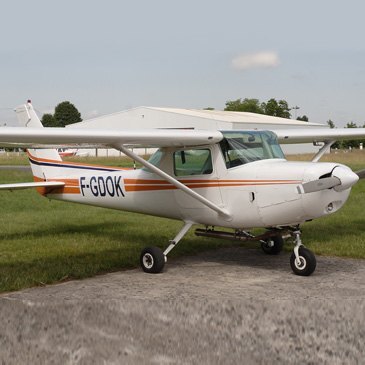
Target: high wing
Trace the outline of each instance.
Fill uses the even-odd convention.
[[[54,148],[67,146],[84,147],[107,147],[118,148],[122,145],[126,147],[180,147],[215,144],[224,138],[222,133],[218,131],[168,129],[134,130],[98,130],[55,128],[37,128],[15,127],[2,127],[0,130],[0,145],[5,146],[29,148]]]
[[[332,129],[328,128],[302,128],[298,129],[284,129],[272,130],[277,135],[279,143],[284,144],[306,143],[317,142],[326,142],[331,141],[346,140],[365,139],[365,128],[336,128]]]
[[[2,127],[0,130],[0,145],[4,147],[41,148],[56,148],[68,146],[83,148],[92,147],[96,147],[103,148],[107,147],[118,148],[122,145],[126,147],[180,147],[215,144],[223,139],[221,131],[203,130],[160,129],[140,130],[114,130],[49,128]],[[279,143],[284,144],[306,143],[317,142],[324,142],[340,140],[365,139],[365,128],[338,128],[334,129],[320,128],[304,128],[296,129],[278,129],[272,131],[277,135]]]

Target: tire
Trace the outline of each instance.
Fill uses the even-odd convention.
[[[281,235],[276,235],[265,240],[265,242],[261,242],[261,247],[263,251],[267,254],[271,255],[275,255],[279,254],[282,250],[284,242],[284,241]],[[273,244],[272,246],[270,245]]]
[[[148,247],[144,249],[143,249],[140,256],[140,263],[142,268],[144,272],[149,273],[159,273],[163,270],[165,263],[165,256],[160,248],[156,247]]]
[[[308,276],[312,274],[315,270],[316,266],[316,260],[315,256],[311,251],[306,248],[301,246],[299,249],[299,258],[301,262],[299,266],[296,262],[296,258],[294,252],[292,254],[290,260],[290,264],[293,271],[296,275],[303,276]]]

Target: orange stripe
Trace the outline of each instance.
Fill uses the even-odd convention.
[[[57,189],[56,189],[50,193],[54,194],[80,194],[80,189],[77,187],[73,187],[65,186],[65,187]]]
[[[39,187],[35,189],[39,192],[43,195],[51,193],[54,194],[80,194],[80,188],[76,186],[66,186],[62,187],[53,188],[49,187]],[[135,192],[165,190],[176,190],[177,187],[170,185],[161,186],[155,185],[126,185],[125,188],[126,192]],[[217,184],[200,184],[188,185],[186,186],[192,189],[209,188],[227,187],[250,186],[255,186],[259,185],[261,186],[274,185],[270,183],[254,184],[232,184],[225,184],[224,186]]]
[[[190,184],[186,184],[186,186],[193,189],[196,188],[214,187],[218,187],[221,185],[217,184],[196,184],[192,185]]]
[[[124,183],[127,184],[162,184],[166,185],[167,184],[171,184],[167,181],[165,180],[161,180],[143,179],[130,179],[126,178],[125,180],[124,178]]]
[[[233,183],[229,184],[227,183],[223,185],[217,183],[205,184],[204,183],[200,184],[186,184],[186,186],[193,189],[204,188],[230,187],[245,186],[258,186],[277,185],[296,184],[296,182],[286,183],[277,183],[279,182],[273,183],[268,182],[266,183],[264,182],[259,184],[255,183]],[[172,185],[125,185],[125,190],[128,192],[145,191],[168,190],[173,190],[178,188]]]
[[[126,185],[125,188],[126,192],[139,191],[144,191],[163,190],[172,190],[177,189],[175,186],[171,185],[162,186],[152,185],[149,186],[147,185],[142,186],[138,185]]]
[[[248,186],[280,185],[287,184],[296,184],[300,181],[290,180],[224,180],[210,179],[212,180],[204,179],[200,180],[196,179],[190,179],[188,180],[180,180],[181,183],[185,183],[186,186],[192,189],[208,188]],[[178,188],[165,180],[139,179],[124,179],[125,187],[126,192],[135,192],[165,190],[174,190]],[[55,194],[80,194],[79,181],[78,179],[70,179],[64,178],[47,180],[34,176],[34,181],[57,181],[67,184],[63,187],[40,187],[36,190],[43,195],[50,193]]]
[[[76,179],[51,179],[47,180],[34,176],[33,178],[35,182],[42,182],[49,181],[60,182],[64,182],[66,185],[62,187],[38,187],[36,188],[37,192],[41,194],[41,195],[54,194],[80,194],[80,190],[78,180]]]
[[[300,181],[296,180],[246,180],[237,180],[233,179],[229,180],[211,179],[186,179],[178,180],[178,181],[185,184],[190,184],[213,183],[268,183],[300,183]],[[150,185],[154,184],[165,185],[171,184],[165,180],[140,179],[124,179],[124,184],[133,184]]]

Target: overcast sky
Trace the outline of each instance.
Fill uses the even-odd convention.
[[[365,2],[361,0],[308,0],[304,1],[284,0],[226,1],[206,0],[135,0],[131,1],[115,0],[64,0],[56,2],[47,0],[13,1],[2,2],[0,16],[0,122],[10,121],[10,108],[22,103],[29,98],[40,113],[50,111],[60,102],[66,100],[73,102],[80,111],[84,119],[142,105],[187,108],[199,108],[212,107],[223,110],[226,101],[241,98],[258,98],[261,102],[273,98],[287,100],[290,106],[299,106],[298,115],[307,115],[310,121],[324,123],[331,118],[339,127],[350,120],[362,125],[365,121]]]

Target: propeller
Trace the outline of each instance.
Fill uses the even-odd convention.
[[[354,172],[358,175],[359,179],[361,179],[365,178],[365,169],[361,170]]]
[[[331,176],[333,177],[329,177],[316,180],[312,181],[302,184],[301,188],[301,193],[310,193],[319,191],[332,188],[336,186],[341,185],[341,181],[339,178],[335,177]]]
[[[302,194],[305,193],[310,193],[317,192],[328,189],[334,188],[335,191],[340,192],[350,188],[361,178],[365,177],[365,170],[362,170],[355,173],[350,169],[344,166],[336,166],[330,174],[325,174],[329,177],[325,177],[304,183],[300,186],[298,186],[298,193]]]

